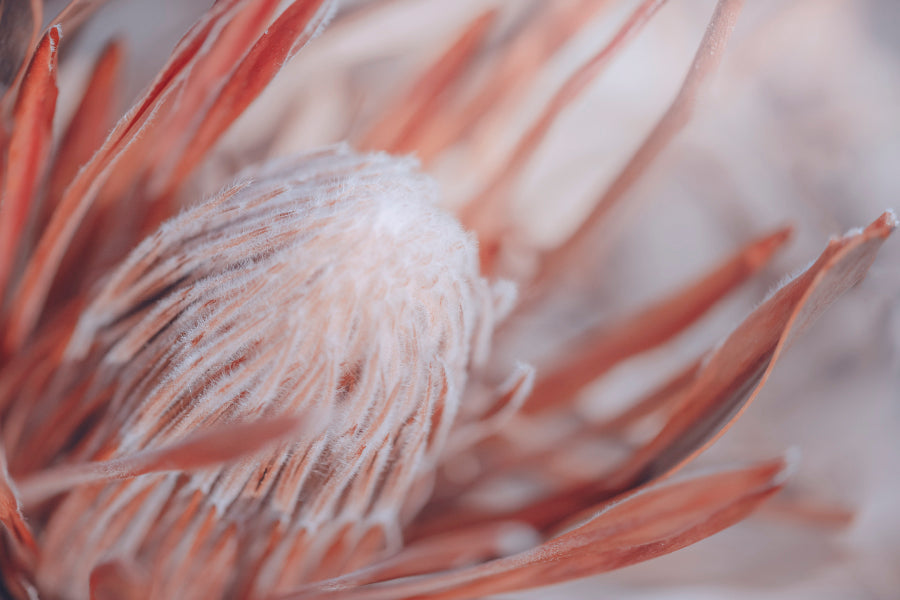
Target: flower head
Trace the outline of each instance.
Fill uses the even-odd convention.
[[[741,1],[720,0],[679,94],[580,227],[552,251],[527,246],[508,218],[513,187],[559,114],[645,25],[665,2],[641,1],[608,42],[570,77],[454,218],[439,206],[441,191],[415,160],[383,154],[417,152],[426,165],[472,149],[472,139],[493,128],[522,85],[603,3],[574,1],[526,12],[502,41],[486,46],[496,13],[479,15],[420,78],[353,140],[365,152],[338,145],[247,168],[218,193],[199,203],[188,186],[194,171],[282,66],[317,34],[336,12],[329,0],[218,0],[189,30],[155,80],[106,137],[96,135],[110,115],[108,98],[122,54],[117,43],[106,47],[63,137],[52,136],[61,33],[78,24],[92,4],[75,0],[31,47],[25,40],[15,48],[28,56],[2,101],[4,157],[0,203],[0,283],[4,284],[0,408],[3,442],[0,517],[6,533],[2,566],[9,594],[69,598],[464,598],[530,588],[611,570],[673,551],[736,523],[784,486],[791,461],[779,459],[672,483],[660,482],[711,444],[758,393],[784,348],[838,296],[861,279],[897,222],[892,213],[829,244],[818,259],[768,297],[732,333],[664,386],[614,418],[597,422],[579,418],[575,402],[591,383],[623,361],[672,339],[763,266],[790,235],[786,228],[755,239],[683,289],[616,323],[586,324],[536,369],[515,361],[541,341],[532,324],[550,311],[562,277],[584,266],[599,225],[685,124],[734,27]],[[557,468],[582,443],[623,439],[654,418],[662,422],[651,434],[629,439],[627,451],[577,470]],[[14,18],[40,23],[36,4]],[[485,82],[473,75],[480,67],[496,75]],[[355,17],[339,13],[334,26]]]

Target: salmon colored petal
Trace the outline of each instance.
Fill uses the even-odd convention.
[[[861,280],[874,259],[881,245],[898,223],[892,213],[886,213],[864,230],[830,242],[819,259],[755,310],[720,346],[705,363],[694,381],[676,402],[668,421],[654,438],[636,451],[610,474],[592,483],[563,490],[518,512],[514,516],[541,528],[551,526],[584,507],[634,488],[670,473],[683,465],[717,439],[757,395],[781,354],[790,341],[845,291]]]
[[[573,38],[598,13],[609,6],[609,0],[583,0],[579,2],[553,3],[540,3],[526,25],[517,32],[514,39],[501,49],[489,69],[491,75],[475,95],[441,118],[425,123],[417,130],[412,132],[407,144],[426,165],[436,155],[471,133],[477,125],[486,133],[494,130],[493,119],[502,119],[507,113],[506,108],[519,99],[536,74],[566,42]]]
[[[414,152],[417,146],[409,140],[419,129],[431,122],[441,120],[436,114],[449,88],[460,79],[462,75],[471,64],[484,41],[497,15],[497,10],[490,10],[480,15],[471,22],[445,53],[440,56],[434,64],[429,67],[403,99],[390,103],[390,108],[363,137],[359,145],[363,148],[398,153]]]
[[[61,34],[59,28],[51,28],[42,38],[24,75],[14,109],[13,120],[15,124],[9,138],[0,204],[0,291],[1,298],[10,281],[13,266],[24,235],[29,215],[36,207],[34,201],[50,150],[53,118],[57,99],[57,50]]]
[[[526,404],[526,411],[535,412],[568,404],[579,391],[620,362],[664,343],[696,322],[715,304],[761,269],[789,238],[790,229],[785,228],[751,243],[706,275],[677,293],[628,318],[624,322],[587,333],[581,341],[573,344],[560,359],[558,368],[538,378],[534,391]]]
[[[896,225],[896,220],[892,213],[885,213],[865,230],[831,242],[817,261],[753,312],[744,322],[703,364],[701,369],[673,402],[671,415],[660,433],[607,475],[589,483],[579,483],[556,492],[548,497],[509,513],[491,514],[482,512],[452,511],[423,523],[412,535],[417,538],[457,527],[498,519],[523,521],[542,530],[554,527],[572,515],[665,475],[684,464],[721,435],[759,391],[787,343],[833,301],[863,277],[881,245]]]
[[[90,600],[144,600],[147,596],[148,582],[138,573],[136,568],[119,562],[107,562],[95,567],[90,574]]]
[[[189,139],[168,177],[158,187],[160,196],[167,197],[206,155],[208,151],[226,130],[264,89],[286,63],[316,35],[331,15],[335,5],[333,0],[297,0],[290,4],[249,51],[239,65],[234,69]]]
[[[610,483],[614,486],[640,484],[678,468],[717,439],[757,395],[784,349],[838,297],[861,280],[872,263],[881,245],[898,223],[893,213],[885,213],[865,230],[831,241],[818,260],[804,272],[779,290],[750,315],[725,341],[706,363],[694,384],[688,389],[668,422],[657,436],[635,454]]]
[[[52,311],[58,303],[89,288],[104,269],[110,267],[110,261],[101,257],[114,255],[103,248],[97,249],[97,232],[120,226],[115,222],[122,219],[122,199],[133,195],[135,178],[158,172],[177,160],[183,146],[190,143],[192,126],[206,111],[230,72],[264,31],[279,4],[279,0],[251,0],[232,8],[234,18],[224,22],[209,49],[198,52],[189,69],[189,76],[177,94],[170,95],[154,109],[154,126],[132,141],[116,159],[117,165],[107,180],[67,251],[49,295],[50,299],[45,311]],[[130,235],[134,241],[152,231],[160,222],[175,212],[170,202],[160,202],[158,206],[137,208],[142,213],[140,230]],[[87,140],[91,153],[101,145],[110,125],[85,123],[73,138]],[[55,172],[50,196],[54,206],[74,176],[74,171]],[[98,103],[109,102],[111,96],[92,83],[86,89]],[[136,200],[142,204],[154,196],[151,192],[143,191]],[[90,155],[74,163],[76,167],[87,162]],[[102,137],[95,143],[90,140],[98,134]],[[133,213],[137,207],[131,206],[128,210]],[[115,239],[110,239],[110,245],[116,245]],[[129,237],[125,232],[119,238]]]
[[[483,245],[489,248],[503,232],[500,223],[508,223],[508,193],[510,185],[520,173],[543,140],[560,113],[564,111],[609,64],[614,57],[640,32],[666,0],[644,0],[633,13],[608,44],[571,75],[553,97],[539,117],[518,143],[512,154],[483,190],[474,197],[461,214],[461,219],[466,226],[476,232]]]
[[[219,1],[204,14],[178,44],[169,60],[145,94],[119,122],[100,149],[78,174],[66,190],[27,267],[21,285],[15,294],[7,323],[4,345],[9,351],[20,347],[37,322],[62,258],[85,215],[124,154],[135,141],[145,134],[158,116],[157,111],[178,91],[183,90],[188,83],[191,69],[213,50],[209,48],[221,25],[235,19],[235,8],[245,10],[253,4],[239,0]],[[260,40],[235,73],[240,85],[234,80],[223,88],[218,104],[219,112],[212,111],[211,127],[197,133],[205,137],[195,140],[192,151],[203,146],[203,153],[236,116],[237,105],[244,107],[261,91],[260,81],[267,82],[281,66],[314,32],[303,38],[310,17],[303,10],[321,5],[325,0],[293,3]],[[202,154],[185,157],[184,168],[197,162]],[[134,170],[140,166],[140,161],[128,161],[127,165]],[[266,64],[280,58],[278,63]]]
[[[121,458],[101,462],[66,465],[45,470],[19,481],[20,496],[25,504],[37,503],[63,491],[82,485],[103,481],[132,478],[149,473],[169,471],[188,471],[222,464],[252,454],[289,438],[293,441],[302,434],[300,421],[295,418],[279,418],[229,426],[222,426],[210,431],[193,435],[181,442],[168,447],[140,452]]]
[[[571,268],[584,260],[585,246],[595,232],[597,227],[655,161],[662,152],[691,119],[697,100],[710,75],[715,71],[722,58],[726,44],[734,28],[744,0],[720,0],[717,4],[713,15],[687,74],[677,95],[665,113],[600,198],[591,213],[567,241],[544,257],[535,284],[539,286],[545,284],[557,274],[571,272]]]
[[[9,352],[19,348],[35,326],[45,303],[46,297],[63,256],[80,224],[123,151],[146,130],[155,113],[155,109],[172,93],[184,85],[187,71],[220,20],[227,16],[226,5],[235,4],[234,0],[226,3],[218,3],[203,16],[177,45],[172,56],[145,94],[119,122],[93,157],[79,172],[59,201],[59,205],[41,236],[33,255],[29,260],[19,288],[15,292],[6,322],[3,345]],[[76,11],[91,2],[72,5]]]
[[[741,520],[784,485],[788,466],[782,459],[739,470],[709,475],[645,490],[602,510],[577,527],[527,551],[469,568],[365,586],[339,595],[348,600],[390,600],[427,596],[430,600],[478,597],[546,585],[605,572],[669,553],[705,538]],[[342,589],[324,587],[323,594],[301,593],[290,598],[302,599],[323,597]]]
[[[83,165],[87,163],[103,143],[115,123],[118,106],[117,86],[121,80],[121,69],[125,53],[123,45],[118,41],[111,41],[105,46],[95,64],[80,102],[64,133],[48,176],[47,192],[41,205],[36,231],[43,231],[50,221],[66,189]],[[113,256],[107,249],[97,243],[98,235],[105,242],[111,238],[110,232],[128,230],[115,222],[116,213],[110,205],[114,202],[121,206],[131,183],[120,184],[125,177],[116,177],[117,173],[127,173],[127,168],[113,174],[70,243],[51,288],[44,314],[51,315],[75,297],[85,292],[95,283],[96,277],[93,272],[99,256]],[[131,205],[128,210],[135,211]]]
[[[511,522],[497,522],[435,536],[408,546],[395,555],[371,566],[316,586],[311,589],[323,586],[338,588],[353,588],[371,583],[436,572],[478,563],[508,555],[525,547],[533,547],[539,539],[536,532],[525,524]]]
[[[526,466],[530,472],[541,472],[551,474],[558,468],[554,460],[571,452],[573,447],[600,438],[620,438],[627,429],[652,414],[670,411],[682,391],[692,384],[698,374],[701,364],[699,360],[693,363],[659,387],[640,399],[617,415],[607,420],[589,424],[568,436],[562,443],[556,442],[549,446],[541,445],[533,449],[516,447],[504,448],[503,452],[495,452],[498,456],[490,456],[490,462],[485,458],[486,465],[483,472],[471,485],[506,471]]]
[[[101,146],[107,133],[114,123],[116,90],[123,58],[123,51],[121,43],[115,41],[107,44],[96,63],[78,107],[63,136],[49,175],[48,192],[42,211],[41,228],[43,228],[62,194],[81,166],[89,161],[94,152]]]
[[[169,170],[178,162],[177,157],[184,153],[184,147],[193,141],[188,133],[203,117],[210,110],[210,106],[236,67],[265,30],[278,7],[280,0],[260,0],[251,3],[231,20],[227,22],[217,37],[215,51],[205,54],[192,69],[188,84],[171,108],[172,114],[168,117],[166,127],[160,133],[160,139],[149,148],[150,156],[145,157],[146,165],[168,165]]]

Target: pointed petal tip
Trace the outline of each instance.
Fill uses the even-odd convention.
[[[747,262],[755,270],[762,267],[769,262],[773,255],[787,243],[793,237],[794,231],[793,226],[787,225],[760,239],[747,249],[746,258]]]
[[[852,228],[837,238],[838,241],[847,240],[860,236],[868,240],[875,238],[887,239],[900,222],[896,214],[893,209],[886,209],[878,218],[865,228],[860,227]]]
[[[867,230],[871,230],[874,235],[886,238],[900,223],[894,209],[887,209],[876,221],[867,228]]]

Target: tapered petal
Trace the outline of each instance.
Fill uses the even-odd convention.
[[[714,305],[764,267],[775,253],[788,239],[791,230],[783,229],[752,242],[724,261],[711,271],[674,294],[661,300],[616,324],[590,331],[574,342],[564,355],[558,358],[558,366],[540,377],[527,406],[529,411],[535,412],[565,405],[582,389],[621,361],[660,345],[686,329],[702,317]]]
[[[374,584],[334,595],[349,600],[380,600],[427,597],[431,600],[469,598],[536,587],[605,572],[666,554],[705,538],[742,519],[784,484],[788,465],[783,461],[777,460],[741,470],[721,473],[648,489],[602,510],[582,524],[527,551],[468,568],[407,579]],[[321,596],[312,591],[289,597],[297,600],[324,597],[330,592],[342,592],[341,588],[329,589],[326,583]]]
[[[469,24],[458,38],[419,79],[403,99],[392,104],[390,108],[363,137],[360,143],[361,147],[399,153],[415,151],[417,146],[408,140],[429,123],[442,120],[437,113],[450,87],[459,81],[463,72],[471,65],[497,16],[496,10],[491,10],[480,15]]]
[[[22,244],[29,215],[37,208],[38,191],[50,151],[53,119],[57,96],[57,55],[61,32],[59,28],[51,28],[42,38],[25,72],[14,108],[14,127],[10,135],[0,194],[0,297],[6,296],[12,270]]]

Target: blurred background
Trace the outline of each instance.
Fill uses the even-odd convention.
[[[588,285],[561,300],[552,325],[573,334],[582,323],[623,314],[695,277],[746,241],[788,222],[796,227],[793,243],[762,274],[673,343],[618,368],[583,398],[585,415],[604,414],[653,386],[727,333],[773,286],[817,256],[829,237],[870,222],[886,208],[900,208],[900,6],[896,0],[748,0],[723,62],[690,123],[628,197],[603,236],[604,249],[586,269]],[[786,517],[773,509],[685,550],[611,575],[514,596],[518,598],[741,598],[891,599],[900,594],[900,241],[889,239],[868,278],[839,302],[787,352],[758,400],[732,430],[698,461],[709,466],[765,458],[796,446],[803,457],[790,491],[830,509],[853,511],[853,520]],[[501,28],[544,1],[365,0],[345,3],[330,28],[292,63],[229,134],[194,182],[195,198],[222,186],[247,162],[358,137],[378,112],[395,100],[479,12],[490,6],[501,7]],[[557,121],[515,188],[512,218],[517,234],[531,246],[551,247],[570,233],[668,105],[679,86],[716,2],[712,0],[672,1]],[[503,123],[426,167],[440,182],[448,208],[460,204],[485,178],[568,74],[602,45],[638,2],[613,0],[538,71]],[[123,107],[145,85],[189,23],[208,5],[200,0],[111,0],[65,50],[61,105],[73,104],[91,58],[110,36],[126,38],[130,59],[122,97]],[[549,348],[504,349],[538,363]],[[49,16],[63,3],[46,2]]]

